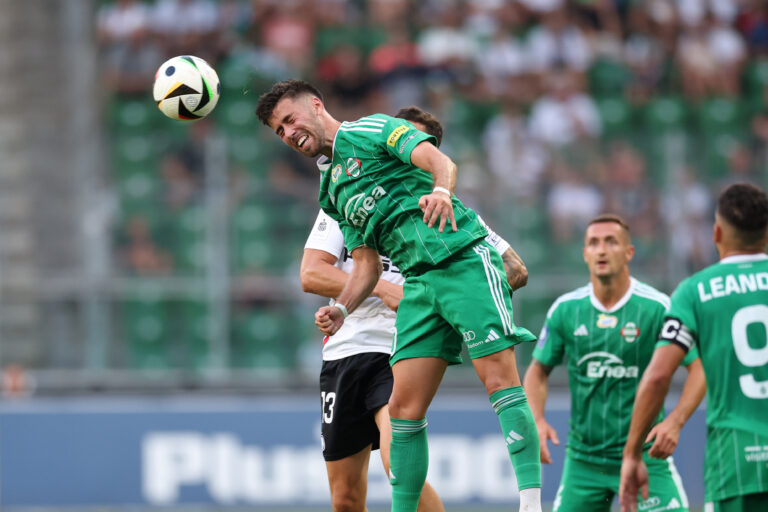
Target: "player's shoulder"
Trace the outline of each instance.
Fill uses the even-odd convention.
[[[547,313],[547,318],[551,317],[556,311],[566,309],[574,305],[579,302],[589,298],[590,291],[589,284],[560,295],[551,305]]]
[[[670,297],[649,284],[634,279],[632,292],[635,297],[655,303],[664,308],[665,310],[669,308],[670,304]]]

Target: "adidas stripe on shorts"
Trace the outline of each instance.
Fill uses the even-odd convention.
[[[417,276],[409,276],[404,283],[404,296],[398,307],[391,365],[402,359],[420,357],[439,357],[451,364],[461,364],[461,351],[464,345],[473,359],[485,356],[526,341],[535,341],[536,337],[527,330],[514,325],[511,298],[511,289],[507,281],[502,260],[497,250],[484,240],[478,240],[456,254]]]

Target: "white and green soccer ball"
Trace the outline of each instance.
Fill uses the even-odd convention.
[[[175,56],[162,64],[157,70],[153,90],[153,95],[158,107],[167,117],[178,120],[193,121],[207,116],[215,107],[220,96],[221,88],[219,79],[214,69],[204,60],[197,56]]]

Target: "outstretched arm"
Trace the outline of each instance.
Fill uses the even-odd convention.
[[[672,455],[677,445],[681,429],[701,402],[706,393],[706,382],[701,360],[698,358],[686,367],[688,374],[681,396],[677,404],[667,417],[650,431],[645,441],[648,442],[655,438],[654,442],[649,451],[649,455],[655,458],[664,459]]]
[[[314,249],[305,249],[301,263],[300,276],[303,291],[331,298],[338,297],[341,293],[349,277],[347,273],[335,266],[337,259],[334,255],[322,250]],[[379,278],[371,294],[378,297],[391,309],[396,311],[403,294],[402,286]]]
[[[457,175],[457,166],[449,157],[444,154],[431,143],[427,141],[423,141],[416,146],[411,153],[411,163],[417,167],[433,175],[435,189],[432,193],[422,196],[419,201],[419,206],[424,213],[424,220],[431,228],[439,218],[438,231],[443,232],[446,222],[450,220],[453,231],[457,231],[451,199],[456,183]]]
[[[364,299],[369,296],[377,283],[382,270],[381,260],[377,252],[373,249],[364,246],[360,246],[352,251],[352,256],[355,261],[353,270],[336,300],[336,305],[320,307],[315,315],[315,323],[322,332],[327,335],[334,335],[342,325],[346,316],[357,308]]]
[[[524,378],[523,385],[536,425],[540,441],[540,452],[541,462],[551,465],[552,461],[546,441],[550,438],[555,445],[559,445],[559,439],[554,428],[549,425],[545,418],[545,405],[548,393],[548,376],[553,367],[545,366],[534,358],[526,371]]]
[[[637,390],[628,437],[624,449],[619,492],[622,512],[633,512],[637,510],[637,498],[640,491],[644,499],[648,499],[648,472],[642,457],[642,450],[644,442],[653,422],[663,405],[673,375],[685,355],[684,351],[676,345],[668,345],[656,349],[649,365],[643,375]]]

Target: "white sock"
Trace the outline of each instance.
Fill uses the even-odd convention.
[[[541,488],[529,488],[520,491],[520,505],[519,512],[542,512],[541,505]]]

